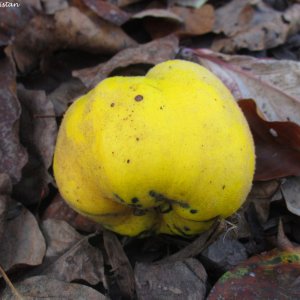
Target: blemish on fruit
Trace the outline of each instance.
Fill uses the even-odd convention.
[[[223,191],[226,187],[224,184],[222,187]]]
[[[143,100],[143,96],[142,95],[139,95],[135,96],[134,100],[135,98],[135,101],[139,102]]]
[[[190,212],[192,214],[194,214],[198,212],[196,209],[191,209]]]
[[[113,107],[115,106],[115,103],[111,103],[110,106]]]
[[[113,194],[116,199],[123,203],[125,203],[125,202],[119,195],[114,193],[115,194]]]
[[[135,203],[139,202],[139,199],[136,197],[135,197],[130,200],[132,201],[130,202]]]
[[[186,231],[190,231],[190,228],[186,226],[185,226],[182,228]]]
[[[140,140],[139,137],[136,137],[136,141],[139,141]]]
[[[130,163],[130,159],[128,159],[127,162],[128,165]]]

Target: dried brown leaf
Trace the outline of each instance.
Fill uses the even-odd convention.
[[[216,10],[216,14],[215,33],[223,33],[228,37],[216,39],[211,48],[216,51],[231,52],[237,49],[246,48],[256,51],[275,47],[284,43],[289,35],[300,30],[300,5],[296,4],[292,5],[286,12],[279,12],[268,6],[261,0],[252,2],[246,1],[234,0]]]
[[[41,264],[46,250],[46,246],[45,241],[35,217],[24,207],[15,202],[10,199],[6,214],[6,218],[4,222],[4,228],[5,228],[0,245],[0,263],[5,271],[10,271],[20,266],[35,266]]]
[[[0,47],[8,44],[17,32],[18,30],[22,29],[37,12],[42,10],[41,6],[39,1],[23,1],[21,6],[20,1],[14,0],[8,2],[15,6],[9,7],[1,7],[0,12]]]
[[[135,267],[135,279],[138,299],[144,300],[161,299],[205,299],[206,285],[206,281],[207,275],[205,270],[201,263],[195,259],[189,257],[188,259],[170,263],[154,264],[137,263]]]
[[[57,279],[68,282],[76,280],[84,280],[90,284],[95,285],[102,281],[104,286],[107,286],[104,272],[103,259],[101,251],[95,248],[89,244],[88,240],[91,236],[83,236],[80,234],[72,227],[63,221],[50,219],[45,221],[41,225],[42,231],[45,237],[47,245],[47,249],[43,264],[34,270],[34,274],[45,275],[50,278]]]
[[[141,19],[149,17],[156,18],[160,18],[169,20],[171,22],[182,23],[183,21],[178,15],[174,13],[170,10],[164,9],[158,9],[152,8],[154,9],[147,9],[140,12],[136,14],[131,17],[133,19]]]
[[[183,260],[187,258],[193,257],[199,254],[218,238],[219,235],[224,231],[225,227],[224,221],[222,219],[221,221],[217,220],[211,228],[205,232],[199,235],[194,241],[189,244],[184,248],[177,252],[160,260],[158,263],[169,263],[178,261]]]
[[[243,100],[238,102],[248,122],[255,142],[256,160],[255,180],[269,180],[294,175],[300,175],[300,126],[291,122],[269,122],[261,118],[254,101],[250,100]]]
[[[66,203],[62,198],[60,194],[56,194],[58,195],[53,199],[51,203],[47,208],[43,215],[43,219],[53,219],[66,221],[68,223],[73,227],[77,229],[85,232],[90,233],[103,230],[102,229],[101,225],[97,223],[92,221],[81,215],[76,212],[71,208]]]
[[[64,9],[68,7],[68,1],[66,0],[40,0],[43,6],[43,11],[47,14],[53,14],[58,11]]]
[[[72,283],[67,283],[56,279],[50,278],[46,276],[35,276],[26,279],[22,281],[15,284],[15,287],[23,297],[27,300],[37,300],[41,299],[46,300],[56,300],[67,299],[86,300],[86,299],[93,300],[107,300],[109,299],[94,289],[90,287],[84,285]],[[9,288],[6,288],[1,298],[3,300],[21,300],[16,296],[15,296]]]
[[[0,241],[2,240],[2,236],[5,230],[5,226],[7,207],[10,199],[9,197],[10,192],[11,194],[12,186],[11,181],[9,176],[8,175],[4,173],[0,173]]]
[[[259,108],[266,116],[269,121],[292,121],[300,125],[300,87],[299,83],[300,69],[300,62],[289,61],[285,60],[263,59],[257,59],[252,57],[237,55],[231,56],[211,51],[207,49],[199,49],[195,50],[185,49],[182,56],[188,58],[194,54],[197,61],[217,75],[231,91],[236,99],[254,99]]]
[[[0,142],[0,173],[8,173],[14,183],[18,182],[21,177],[21,171],[28,159],[26,151],[20,143],[19,140],[19,120],[21,112],[21,108],[16,93],[16,80],[15,78],[16,74],[13,66],[9,59],[5,57],[5,59],[0,60],[0,67],[1,71],[0,76],[0,81],[1,85],[0,90]]]
[[[180,6],[185,6],[195,8],[199,8],[208,1],[206,0],[172,0],[170,1],[174,4],[176,4]]]
[[[178,39],[174,36],[168,36],[168,37],[156,40],[146,44],[133,48],[126,49],[118,53],[111,59],[107,62],[99,65],[95,67],[85,69],[78,71],[73,71],[73,76],[77,77],[83,82],[86,87],[90,89],[94,87],[116,69],[121,67],[125,67],[134,64],[156,64],[164,61],[169,59],[173,59],[178,49]]]
[[[98,0],[82,0],[85,5],[99,16],[105,20],[106,20],[113,24],[120,26],[126,22],[130,19],[130,14],[122,10],[115,5],[106,1]]]
[[[123,297],[130,299],[132,299],[134,294],[134,273],[128,258],[125,253],[122,246],[114,233],[108,231],[104,231],[103,236],[105,249],[108,256],[109,262],[112,268],[115,277],[121,291]]]
[[[288,209],[290,211],[294,214],[298,216],[300,216],[300,177],[294,177],[292,178],[288,178],[287,180],[281,187],[282,192]]]
[[[111,54],[115,53],[125,48],[136,45],[136,42],[126,35],[122,29],[100,18],[95,15],[89,16],[85,14],[75,7],[70,7],[56,12],[54,16],[40,16],[34,17],[26,27],[16,37],[13,44],[8,48],[12,53],[18,68],[22,72],[27,72],[38,65],[40,58],[56,50],[65,48],[72,49],[77,49],[89,52]]]

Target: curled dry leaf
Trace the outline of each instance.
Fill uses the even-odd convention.
[[[170,0],[173,1],[171,2],[180,6],[185,6],[195,8],[199,8],[208,1],[206,0]]]
[[[83,82],[86,87],[90,89],[94,87],[116,69],[121,67],[125,67],[134,64],[156,64],[175,57],[178,49],[178,39],[174,36],[168,36],[168,37],[156,40],[149,43],[132,48],[125,49],[116,54],[112,59],[95,67],[83,69],[79,71],[74,71],[73,76],[77,77]]]
[[[84,285],[72,283],[67,283],[56,279],[50,278],[46,276],[35,276],[26,279],[20,282],[14,284],[15,287],[22,296],[26,299],[42,299],[46,300],[71,299],[86,300],[84,299],[95,300],[108,300],[108,298],[103,295],[92,288]],[[1,300],[20,300],[20,298],[14,295],[12,291],[7,287],[4,291]]]
[[[46,249],[45,241],[35,217],[24,207],[15,201],[10,200],[6,212],[6,218],[4,222],[4,230],[0,245],[0,263],[5,271],[11,271],[19,266],[36,266],[42,263]]]
[[[133,19],[141,19],[149,17],[156,18],[161,18],[169,20],[171,22],[182,23],[183,21],[178,15],[169,10],[163,9],[146,9],[136,14],[131,17]]]
[[[135,280],[138,299],[142,300],[161,299],[205,299],[207,274],[203,266],[198,260],[191,258],[171,263],[155,264],[138,263],[135,268]]]
[[[60,194],[56,194],[58,195],[53,199],[51,203],[47,208],[42,217],[44,219],[53,219],[66,221],[68,223],[73,227],[81,231],[89,233],[99,231],[103,230],[102,229],[101,225],[97,223],[92,221],[81,215],[76,212],[71,208],[66,203],[62,198]]]
[[[269,122],[261,118],[257,110],[255,102],[251,100],[243,100],[238,102],[248,122],[255,142],[256,160],[256,169],[254,179],[257,180],[267,180],[294,175],[300,175],[300,126],[291,122]]]
[[[159,9],[165,14],[158,15],[160,14],[152,15],[149,13],[145,14],[146,10],[138,14],[139,16],[148,17],[156,17],[154,18],[148,18],[143,21],[147,30],[153,38],[160,38],[169,34],[174,33],[180,36],[193,36],[205,34],[211,32],[213,28],[214,22],[214,11],[213,6],[209,5],[204,5],[203,7],[195,9],[175,6],[171,7],[167,10]],[[173,18],[166,18],[166,13],[171,14],[179,20],[177,21]],[[157,10],[148,10],[149,12]]]
[[[47,245],[47,250],[42,265],[34,270],[34,274],[45,275],[50,278],[57,279],[68,282],[76,280],[83,280],[92,285],[97,285],[100,281],[105,287],[107,286],[104,273],[103,258],[100,250],[90,245],[88,240],[90,236],[84,236],[80,234],[73,228],[64,221],[54,220],[49,219],[43,222],[41,226]]]
[[[67,48],[72,49],[77,49],[94,53],[101,53],[110,54],[115,53],[127,47],[137,45],[134,41],[123,32],[121,28],[95,16],[97,15],[87,16],[75,7],[70,7],[56,12],[54,16],[40,16],[34,17],[26,27],[16,37],[13,44],[10,47],[18,69],[22,72],[28,72],[39,63],[40,58],[47,55],[55,50]]]
[[[85,5],[99,16],[105,20],[109,21],[111,23],[120,26],[130,19],[130,14],[122,10],[115,5],[106,1],[98,0],[82,0]]]
[[[120,242],[114,233],[108,231],[104,231],[103,236],[105,249],[108,256],[109,263],[111,266],[114,273],[114,277],[115,277],[123,297],[127,299],[132,299],[134,294],[134,274],[131,265],[127,256],[126,255]]]
[[[299,83],[300,69],[300,62],[281,60],[281,61],[270,59],[258,59],[251,57],[238,55],[230,56],[204,49],[190,50],[192,49],[184,49],[182,53],[183,58],[190,59],[192,55],[201,64],[210,70],[221,79],[226,86],[230,89],[236,99],[254,99],[259,108],[266,116],[269,121],[291,121],[300,125],[300,87]]]
[[[16,93],[16,75],[14,67],[8,58],[0,59],[0,67],[1,71],[0,76],[0,129],[0,173],[7,173],[11,178],[13,183],[17,183],[21,177],[21,172],[28,159],[26,151],[20,143],[19,138],[19,120],[21,112],[21,108]]]
[[[298,216],[300,216],[300,177],[294,177],[292,178],[288,178],[286,182],[282,185],[281,189],[288,209],[290,211],[294,214]]]
[[[281,12],[277,11],[265,4],[263,0],[253,1],[246,1],[234,0],[216,10],[216,20],[214,32],[218,33],[223,32],[226,36],[226,38],[220,38],[216,39],[211,48],[216,51],[231,52],[237,49],[245,48],[256,51],[275,47],[285,42],[288,36],[300,30],[300,5],[296,4],[292,5],[286,12]]]

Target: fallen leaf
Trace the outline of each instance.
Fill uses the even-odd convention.
[[[178,15],[169,10],[165,9],[157,9],[153,8],[155,9],[147,9],[140,12],[136,14],[131,17],[133,19],[141,19],[149,17],[154,18],[161,18],[166,19],[171,22],[182,23],[183,21]]]
[[[20,1],[12,0],[8,2],[15,5],[14,6],[8,7],[1,7],[0,12],[0,46],[4,46],[8,44],[12,39],[18,30],[22,29],[37,12],[42,10],[41,4],[36,1],[23,1],[21,6]]]
[[[288,178],[286,182],[281,186],[281,188],[287,207],[289,211],[298,216],[300,216],[300,177],[295,177],[291,178]]]
[[[136,42],[126,35],[122,29],[96,16],[87,16],[75,7],[70,7],[56,12],[54,16],[40,16],[34,17],[26,27],[16,36],[14,41],[7,51],[11,51],[18,68],[22,73],[26,73],[38,65],[40,59],[56,50],[65,48],[72,49],[77,49],[94,53],[113,54],[125,48],[136,45]]]
[[[115,5],[106,1],[96,0],[82,0],[85,5],[99,16],[105,20],[106,20],[113,24],[120,26],[126,22],[130,19],[130,14],[122,10]]]
[[[29,156],[29,160],[22,171],[22,178],[14,188],[14,198],[26,205],[37,203],[41,200],[42,195],[47,191],[47,186],[51,179],[48,170],[52,162],[52,161],[57,133],[57,126],[55,118],[54,108],[52,103],[46,96],[44,91],[27,90],[23,86],[19,85],[18,88],[18,95],[22,108],[22,112],[20,122],[20,134],[22,143],[26,148]]]
[[[48,300],[56,300],[67,299],[86,300],[86,299],[93,300],[109,300],[109,299],[94,289],[90,287],[84,285],[73,283],[67,283],[56,279],[50,278],[46,276],[35,276],[26,279],[20,282],[14,284],[15,287],[22,296],[27,298],[23,299],[41,300],[39,299]],[[12,291],[7,287],[1,296],[2,300],[20,300],[20,298],[14,295]]]
[[[69,104],[73,102],[75,99],[82,95],[86,92],[86,88],[85,87],[79,79],[75,78],[71,78],[70,80],[63,82],[53,91],[49,94],[47,96],[48,100],[52,102],[54,107],[55,113],[55,115],[61,117],[67,109]]]
[[[149,18],[152,14],[147,14],[148,18],[144,20],[144,23],[147,30],[153,38],[160,38],[169,34],[173,33],[181,37],[186,36],[191,36],[202,35],[211,32],[213,28],[214,22],[214,11],[213,6],[209,5],[205,5],[200,8],[195,9],[175,6],[171,7],[167,10],[163,9],[157,10],[176,16],[182,22],[176,21],[171,18],[164,18],[162,13],[159,19],[160,15],[156,15],[155,18]],[[138,14],[143,15],[144,11]]]
[[[170,1],[174,4],[176,4],[180,6],[185,6],[195,8],[199,8],[208,1],[206,0],[172,0]]]
[[[15,201],[10,200],[7,208],[6,209],[6,218],[4,222],[4,230],[0,245],[0,263],[5,271],[11,271],[20,266],[36,266],[42,263],[46,250],[46,246],[45,241],[35,217],[24,207]]]
[[[233,94],[236,99],[254,99],[259,108],[265,115],[269,121],[291,121],[300,124],[300,85],[298,84],[300,73],[300,62],[281,60],[281,61],[270,59],[258,59],[247,56],[236,55],[232,56],[214,52],[208,49],[198,49],[194,50],[185,48],[181,53],[183,58],[189,59],[193,56],[201,64],[210,70],[223,81]]]
[[[139,300],[167,299],[205,299],[207,274],[201,263],[197,260],[189,257],[188,259],[171,263],[153,264],[137,263],[135,267],[135,278],[137,295]]]
[[[169,59],[173,59],[178,49],[178,39],[174,36],[168,36],[168,37],[156,40],[146,44],[138,46],[139,47],[125,49],[121,51],[108,61],[97,66],[96,67],[88,68],[73,72],[73,76],[79,78],[89,90],[94,87],[116,69],[121,67],[125,67],[134,64],[149,64],[154,65]]]
[[[53,14],[58,11],[64,9],[68,7],[68,1],[66,0],[40,0],[43,7],[43,11],[47,14]]]
[[[284,43],[288,36],[300,30],[300,5],[296,4],[292,5],[287,11],[283,12],[277,11],[265,4],[263,0],[253,1],[246,1],[234,0],[216,10],[216,20],[214,32],[217,33],[223,33],[227,36],[225,38],[221,37],[216,39],[211,48],[216,51],[232,52],[238,49],[246,48],[255,51],[272,48]]]
[[[47,244],[47,249],[45,257],[41,266],[37,267],[33,272],[34,275],[45,275],[50,278],[57,279],[68,282],[79,280],[83,280],[92,285],[97,285],[100,281],[105,287],[107,286],[104,273],[103,258],[100,250],[90,245],[88,240],[92,236],[84,236],[80,234],[73,228],[64,221],[50,219],[42,222],[41,228]]]
[[[0,173],[0,240],[2,240],[2,236],[5,230],[5,226],[7,207],[10,199],[9,196],[12,190],[12,186],[10,178],[7,174],[3,173]]]
[[[198,236],[195,240],[179,251],[160,260],[159,263],[170,263],[186,259],[187,258],[193,257],[199,254],[218,238],[219,235],[224,231],[225,227],[224,221],[220,220],[222,221],[217,220],[211,228]]]
[[[293,247],[279,228],[278,240],[279,248],[271,251],[262,253],[249,259],[230,271],[224,274],[213,288],[208,296],[207,300],[220,299],[228,300],[235,299],[298,299],[300,292],[300,252],[299,247]]]
[[[102,231],[102,226],[95,222],[90,220],[74,211],[74,210],[68,206],[59,193],[54,198],[51,203],[41,217],[45,220],[48,219],[53,219],[65,221],[71,225],[75,229],[89,233],[92,233],[98,231]]]
[[[11,178],[13,183],[17,183],[20,179],[22,169],[27,162],[27,155],[26,151],[19,141],[19,120],[21,112],[21,108],[16,93],[16,73],[13,65],[8,58],[0,59],[0,67],[1,71],[0,76],[0,81],[1,85],[0,90],[0,138],[1,142],[0,147],[0,173],[7,173]]]
[[[238,103],[244,114],[248,122],[255,142],[256,162],[256,167],[254,180],[267,180],[290,176],[293,175],[300,175],[300,126],[291,122],[269,122],[261,118],[257,110],[255,102],[251,100],[241,100]]]
[[[123,248],[115,234],[109,231],[104,231],[103,236],[105,249],[108,256],[109,264],[111,265],[114,276],[116,280],[121,291],[123,297],[130,299],[132,299],[134,294],[134,274],[130,262],[123,249]]]
[[[226,233],[219,236],[217,240],[210,245],[201,254],[201,256],[206,258],[215,263],[218,267],[223,269],[228,270],[242,262],[247,259],[248,256],[245,248],[242,243],[230,237],[227,237]]]

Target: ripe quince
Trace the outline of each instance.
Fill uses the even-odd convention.
[[[92,90],[75,101],[66,112],[59,131],[54,158],[54,173],[59,190],[69,205],[78,212],[100,223],[105,227],[122,235],[135,236],[147,233],[162,233],[186,236],[192,236],[209,228],[216,217],[226,217],[234,213],[243,203],[251,187],[255,166],[255,154],[253,140],[247,122],[230,92],[216,76],[198,64],[181,60],[171,60],[156,65],[145,76],[129,77],[118,76],[105,79]]]

